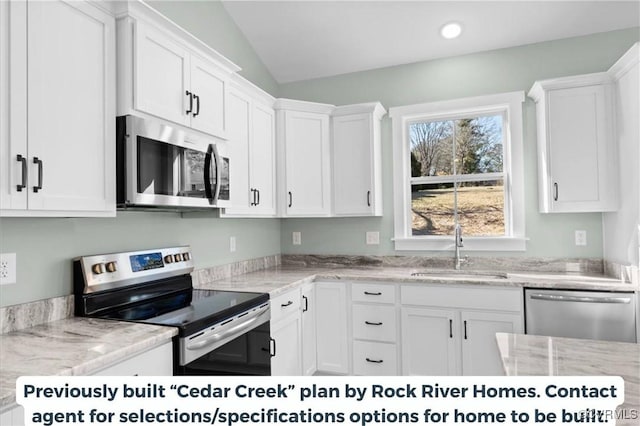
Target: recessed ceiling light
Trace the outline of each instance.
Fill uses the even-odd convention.
[[[441,32],[442,37],[446,39],[453,39],[457,37],[461,34],[462,30],[462,28],[460,24],[456,22],[452,22],[443,26],[440,32]]]

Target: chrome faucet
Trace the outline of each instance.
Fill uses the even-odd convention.
[[[456,223],[455,230],[455,249],[454,266],[455,270],[459,270],[461,265],[460,248],[463,247],[462,233],[462,229],[460,225]]]

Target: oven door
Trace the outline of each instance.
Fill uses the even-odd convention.
[[[117,133],[124,139],[124,149],[119,149],[118,158],[120,165],[117,172],[125,174],[126,197],[118,197],[119,204],[141,206],[194,207],[216,207],[218,194],[222,191],[220,185],[224,159],[219,156],[213,140],[184,132],[158,121],[148,120],[133,116],[119,117],[119,125],[125,120],[126,131]],[[226,163],[228,168],[228,157]]]
[[[249,311],[241,314],[188,336],[179,338],[176,348],[174,375],[271,375],[270,367],[272,354],[269,317],[269,303]]]

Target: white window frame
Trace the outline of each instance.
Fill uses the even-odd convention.
[[[418,121],[429,121],[446,120],[490,114],[503,114],[503,143],[504,151],[503,166],[505,194],[505,235],[475,237],[463,235],[464,251],[526,251],[525,224],[523,145],[523,122],[522,105],[525,100],[525,95],[523,91],[503,93],[389,108],[389,114],[392,120],[393,148],[394,216],[394,244],[397,251],[414,251],[427,250],[434,251],[454,249],[454,236],[413,236],[411,232],[412,217],[411,210],[411,180],[410,143],[408,135],[409,124]]]

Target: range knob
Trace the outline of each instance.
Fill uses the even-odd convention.
[[[184,261],[189,261],[190,259],[190,253],[186,252],[182,254],[182,255]]]
[[[175,262],[181,262],[183,259],[181,254],[175,254],[174,257]]]
[[[174,257],[171,255],[166,255],[164,258],[165,263],[170,264],[174,262]]]
[[[111,261],[106,263],[106,268],[107,272],[111,273],[116,272],[117,268],[117,262],[113,261]]]
[[[97,275],[101,274],[105,272],[105,268],[103,263],[98,263],[93,265],[92,265],[91,269],[93,273]]]

